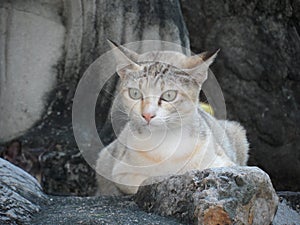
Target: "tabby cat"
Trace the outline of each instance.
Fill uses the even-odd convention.
[[[124,112],[128,115],[129,120],[116,140],[102,150],[99,154],[96,167],[98,183],[98,194],[110,195],[129,194],[134,194],[145,179],[154,176],[160,176],[172,174],[180,174],[193,169],[202,170],[206,168],[245,165],[248,159],[248,144],[245,131],[239,123],[230,121],[216,119],[199,107],[199,95],[202,85],[207,78],[209,67],[217,55],[218,51],[212,54],[204,53],[189,57],[178,52],[166,51],[155,51],[139,54],[128,49],[110,42],[118,65],[116,69],[121,81],[119,89],[119,96]]]

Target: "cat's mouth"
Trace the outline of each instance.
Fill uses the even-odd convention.
[[[149,121],[151,122],[144,121],[146,122],[143,122],[143,126],[148,127],[158,127],[162,126],[162,124],[158,124],[154,122]]]
[[[164,127],[164,123],[160,120],[158,119],[147,121],[143,119],[142,120],[142,126],[147,127]]]

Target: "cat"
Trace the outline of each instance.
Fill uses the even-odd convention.
[[[116,71],[120,78],[119,96],[123,111],[128,115],[129,120],[116,140],[100,151],[96,164],[98,187],[98,194],[105,195],[112,195],[133,194],[137,192],[139,186],[145,179],[155,176],[161,176],[173,174],[180,174],[193,169],[202,170],[206,168],[246,165],[248,158],[248,143],[245,130],[239,123],[225,120],[218,120],[202,109],[199,105],[199,95],[202,85],[207,78],[209,67],[217,56],[218,50],[212,54],[205,52],[198,55],[188,57],[181,53],[170,51],[155,51],[139,54],[124,47],[109,41],[117,63]]]

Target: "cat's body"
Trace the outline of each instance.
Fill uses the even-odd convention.
[[[115,49],[118,63],[124,66],[117,69],[121,79],[120,99],[130,119],[116,140],[100,152],[96,167],[96,171],[103,176],[98,175],[99,194],[115,195],[124,193],[129,194],[135,193],[142,182],[149,177],[183,173],[189,170],[240,165],[246,165],[248,157],[248,144],[244,129],[236,122],[223,121],[217,120],[199,107],[198,98],[200,89],[207,76],[208,65],[212,63],[215,55],[205,59],[204,55],[195,57],[187,57],[182,54],[173,52],[154,52],[138,55],[124,48]]]

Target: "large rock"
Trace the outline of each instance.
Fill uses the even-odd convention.
[[[145,181],[144,185],[150,182],[157,181],[159,182],[140,187],[135,197],[137,204],[148,212],[154,212],[164,216],[172,216],[177,218],[184,222],[191,224],[242,224],[269,225],[272,221],[278,205],[278,198],[268,175],[257,167],[234,167],[232,168],[223,168],[207,169],[203,171],[191,171],[181,175],[174,175],[167,178],[155,178]]]
[[[220,54],[212,68],[224,92],[229,119],[238,120],[246,127],[251,147],[251,151],[249,165],[256,165],[265,170],[270,176],[276,189],[300,191],[300,129],[299,125],[300,121],[300,81],[300,40],[299,36],[300,30],[299,20],[300,16],[300,1],[296,0],[286,1],[277,0],[255,1],[243,0],[239,1],[231,0],[222,1],[214,0],[181,0],[183,13],[190,35],[192,51],[199,52],[203,50],[221,48]]]
[[[273,225],[294,224],[300,224],[300,215],[299,210],[298,208],[298,212],[293,208],[289,205],[292,203],[287,200],[289,199],[282,198],[278,206],[278,209],[275,216],[273,221],[272,224]],[[298,200],[300,197],[298,192],[298,194]]]
[[[38,182],[30,175],[21,169],[15,166],[4,159],[0,158],[0,220],[0,224],[27,224],[31,219],[33,215],[40,211],[42,205],[43,205],[47,202],[48,198],[42,191],[42,189]]]
[[[128,224],[182,224],[178,220],[144,212],[134,203],[131,196],[121,197],[107,197],[103,196],[97,197],[66,197],[48,196],[43,193],[40,186],[34,178],[19,168],[0,158],[0,224],[67,224]],[[299,193],[278,193],[282,196],[276,216],[273,222],[274,225],[291,224],[299,224],[300,217],[298,205],[300,197]],[[176,189],[179,193],[172,192],[171,194],[179,199],[182,197],[179,191],[185,187],[183,182],[181,187]],[[184,210],[184,202],[179,202],[176,206]],[[190,184],[199,182],[197,179]],[[176,207],[172,204],[172,210]],[[180,215],[180,209],[177,214]]]

